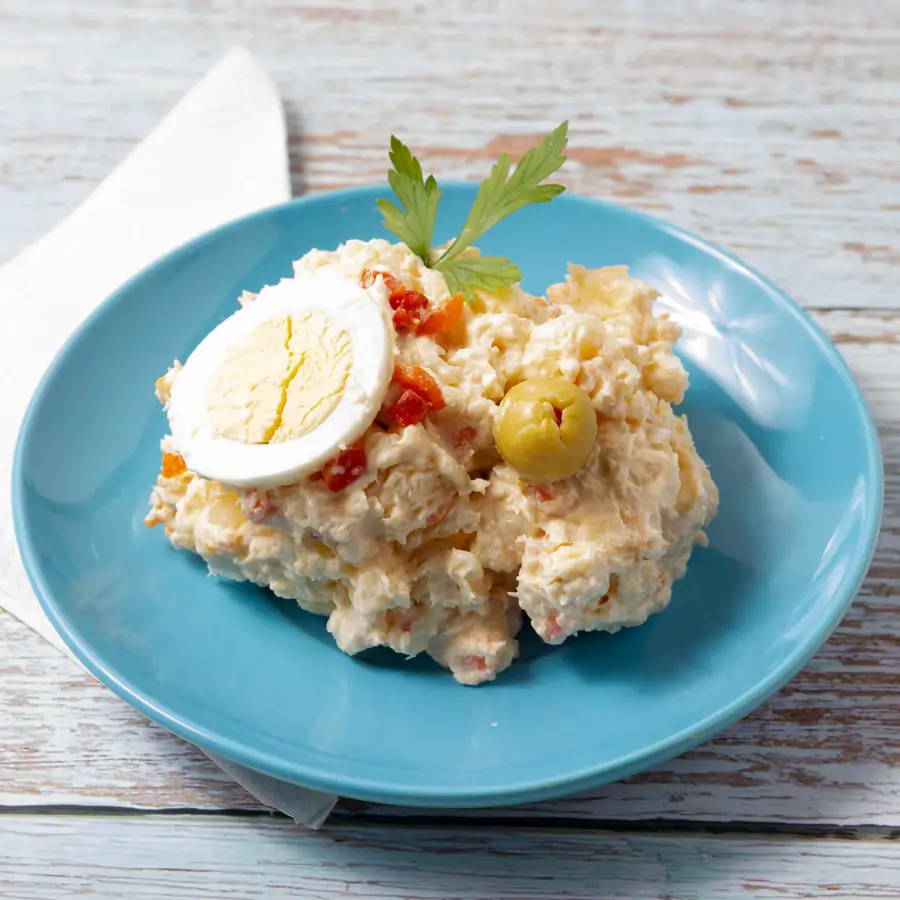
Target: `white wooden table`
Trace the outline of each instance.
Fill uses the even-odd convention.
[[[661,214],[728,247],[771,276],[811,310],[846,355],[872,406],[881,430],[887,477],[884,531],[870,577],[842,626],[804,672],[754,714],[710,743],[644,775],[584,796],[536,806],[453,817],[343,803],[323,834],[310,834],[265,811],[191,748],[135,713],[9,616],[0,613],[0,895],[4,898],[137,897],[596,898],[896,898],[900,893],[900,478],[900,7],[898,0],[777,0],[739,3],[536,0],[293,2],[289,0],[134,0],[1,0],[0,5],[0,261],[39,235],[84,197],[227,48],[238,42],[250,47],[273,74],[288,103],[295,189],[314,191],[382,179],[389,131],[401,133],[434,170],[448,177],[482,177],[498,151],[520,147],[568,116],[572,150],[565,177],[572,189]]]

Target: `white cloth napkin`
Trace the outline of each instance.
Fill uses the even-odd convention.
[[[178,104],[151,133],[76,210],[50,232],[0,269],[0,565],[0,608],[6,609],[63,652],[69,653],[41,609],[25,573],[15,540],[11,512],[11,465],[18,430],[29,401],[44,371],[72,332],[94,308],[132,275],[176,246],[222,223],[291,198],[283,110],[274,84],[244,48],[231,50]],[[264,803],[276,807],[308,827],[319,827],[334,806],[336,797],[286,784],[216,757],[215,763]]]

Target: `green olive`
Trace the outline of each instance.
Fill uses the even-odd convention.
[[[525,380],[509,390],[501,403],[494,427],[494,441],[503,459],[530,481],[552,481],[568,477],[576,473],[587,461],[597,437],[597,420],[591,401],[585,392],[562,377],[539,377]]]

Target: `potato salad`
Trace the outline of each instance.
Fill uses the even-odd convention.
[[[636,626],[665,607],[717,507],[717,490],[694,446],[686,421],[672,409],[683,399],[688,377],[673,349],[679,329],[664,316],[653,316],[654,290],[619,267],[588,269],[576,265],[541,297],[525,293],[510,261],[480,256],[474,246],[431,250],[430,231],[421,247],[411,232],[401,242],[352,240],[331,251],[312,250],[294,264],[294,277],[242,296],[236,313],[211,332],[182,365],[177,362],[158,380],[155,392],[167,411],[171,433],[162,439],[162,462],[146,524],[160,526],[174,547],[198,554],[214,575],[254,583],[323,617],[338,647],[351,656],[382,645],[408,657],[426,653],[467,686],[490,681],[516,659],[519,628],[530,627],[548,644],[559,644],[580,632]],[[411,169],[421,198],[397,191],[406,208],[427,195],[428,184]]]

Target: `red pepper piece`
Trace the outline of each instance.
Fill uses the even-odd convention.
[[[419,366],[397,365],[393,377],[394,382],[405,388],[410,389],[421,396],[426,401],[429,411],[435,412],[444,409],[446,405],[439,386],[427,370]]]
[[[394,325],[397,330],[417,330],[421,324],[423,312],[427,309],[429,302],[424,295],[416,291],[404,291],[400,293],[391,293],[390,303],[395,312],[393,318]]]
[[[417,424],[422,420],[429,410],[428,402],[418,393],[411,389],[405,389],[390,407],[388,413],[391,419],[398,424],[404,427]]]
[[[429,302],[426,296],[417,291],[408,290],[402,282],[389,272],[367,269],[362,270],[360,277],[360,283],[363,288],[368,288],[372,286],[379,275],[383,278],[384,283],[389,292],[389,301],[391,308],[395,311],[393,322],[396,329],[400,331],[415,331],[421,323],[424,310],[428,308]]]
[[[322,476],[328,490],[335,493],[341,491],[362,476],[366,472],[367,462],[363,442],[359,441],[342,451],[332,460],[325,464],[322,470]]]

